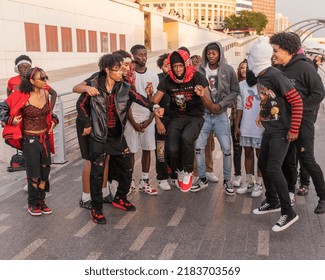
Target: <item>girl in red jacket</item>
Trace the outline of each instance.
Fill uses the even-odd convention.
[[[45,192],[46,186],[49,186],[48,181],[50,171],[51,159],[51,152],[54,153],[53,130],[54,126],[58,123],[57,117],[52,114],[49,98],[49,94],[46,89],[48,77],[45,72],[40,68],[36,67],[30,69],[21,83],[19,90],[12,93],[5,101],[0,104],[0,119],[5,125],[3,133],[6,143],[18,149],[23,150],[26,164],[26,171],[28,179],[28,212],[34,216],[39,216],[43,214],[51,214],[52,210],[45,204]]]

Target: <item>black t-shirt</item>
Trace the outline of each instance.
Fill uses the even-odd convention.
[[[261,108],[260,115],[262,119],[262,123],[267,133],[274,133],[283,132],[285,133],[289,131],[291,119],[291,106],[287,101],[285,95],[289,92],[294,88],[288,78],[279,70],[273,67],[269,67],[263,75],[258,77],[257,88],[259,96],[261,100],[260,104]]]
[[[177,83],[172,80],[169,76],[162,80],[159,84],[157,89],[170,97],[170,107],[169,114],[172,118],[184,116],[204,116],[204,108],[203,103],[201,99],[194,91],[195,85],[201,85],[205,88],[208,84],[207,80],[203,75],[198,72],[195,72],[193,79],[186,83]]]

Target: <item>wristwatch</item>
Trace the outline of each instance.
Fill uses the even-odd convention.
[[[156,104],[153,105],[153,110],[161,108],[160,105]]]

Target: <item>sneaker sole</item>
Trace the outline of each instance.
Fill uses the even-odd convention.
[[[159,192],[151,193],[147,192],[143,190],[139,189],[139,192],[153,196],[153,195],[157,195],[158,193]]]
[[[115,207],[124,211],[136,211],[136,210],[135,206],[134,209],[129,209],[119,204],[113,202],[112,205]]]
[[[191,188],[190,191],[191,192],[195,193],[198,192],[205,190],[208,186],[203,186],[205,187],[201,187],[194,189]]]
[[[298,222],[299,217],[300,216],[296,215],[297,216],[288,223],[282,227],[280,227],[276,225],[275,224],[272,228],[272,231],[277,232],[278,232],[282,231],[286,229],[296,222],[297,220]]]
[[[233,196],[235,195],[235,192],[231,193],[228,192],[224,189],[223,189],[226,195]]]
[[[257,215],[261,215],[265,214],[272,213],[280,212],[281,210],[281,208],[274,209],[265,211],[259,211],[259,209],[257,208],[253,210],[253,213]]]
[[[29,214],[32,216],[41,216],[42,214],[42,212],[38,213],[34,213],[28,210]]]
[[[169,187],[166,188],[163,188],[158,185],[159,189],[163,190],[164,191],[170,191],[171,189],[171,187],[167,188]]]
[[[251,197],[256,198],[261,196],[263,192],[261,191],[260,193],[256,194],[255,195],[253,191],[251,194]]]
[[[47,215],[53,214],[52,213],[52,211],[49,212],[48,210],[48,212],[42,211],[42,214]]]

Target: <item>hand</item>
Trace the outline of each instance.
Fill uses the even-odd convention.
[[[160,123],[156,123],[156,125],[157,131],[159,135],[164,135],[166,134],[166,130],[164,125],[161,121]]]
[[[22,120],[22,119],[21,115],[14,117],[13,121],[12,122],[13,125],[15,126],[19,124]]]
[[[259,127],[263,127],[261,121],[261,117],[259,114],[256,119],[256,125]]]
[[[148,96],[152,96],[154,92],[154,90],[153,86],[151,82],[148,82],[146,88],[145,87],[145,91],[147,95]]]
[[[204,87],[203,89],[202,85],[196,85],[194,89],[195,92],[198,96],[203,97],[204,95]]]
[[[150,124],[152,120],[148,120],[150,119],[146,120],[141,123],[143,130],[150,125]]]
[[[55,126],[55,122],[53,121],[51,121],[51,126],[49,130],[49,134],[52,134]]]
[[[97,89],[97,88],[89,86],[87,86],[87,94],[90,96],[95,96],[100,94],[98,90]]]
[[[298,133],[296,134],[294,134],[289,131],[286,137],[288,142],[290,143],[291,142],[295,141],[298,137]]]
[[[89,128],[84,128],[82,135],[82,136],[86,136],[90,134],[92,131],[92,127],[87,127]]]
[[[144,130],[142,123],[138,123],[134,122],[136,123],[132,123],[133,126],[136,131],[141,132],[142,132],[143,134]]]
[[[240,138],[241,133],[240,132],[240,128],[236,126],[234,132],[234,136],[236,141],[238,141]]]
[[[164,110],[166,109],[159,107],[161,108],[158,108],[154,109],[154,111],[155,115],[161,118],[162,118],[164,114]]]
[[[222,108],[220,104],[213,104],[211,108],[209,110],[214,114],[218,113]]]

